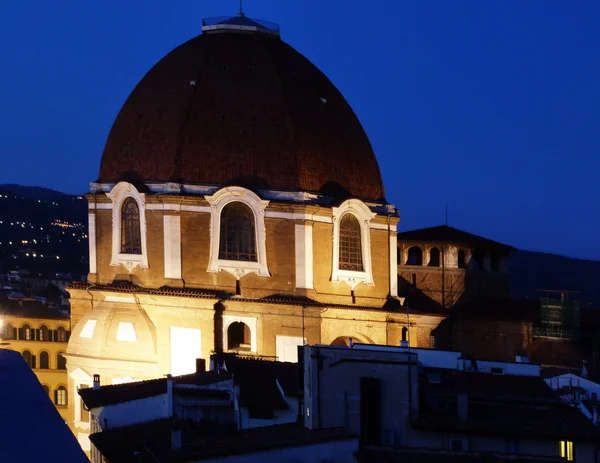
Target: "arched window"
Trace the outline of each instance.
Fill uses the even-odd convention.
[[[60,406],[65,406],[68,404],[67,399],[67,391],[66,387],[62,386],[59,386],[55,391],[55,405]]]
[[[29,325],[26,324],[22,326],[20,336],[20,340],[31,340],[31,329]]]
[[[3,340],[12,340],[14,337],[12,324],[5,322],[2,326],[1,336],[0,337]]]
[[[40,365],[39,368],[42,369],[49,369],[49,354],[46,352],[44,351],[40,353],[40,357],[39,361]]]
[[[236,349],[234,350],[251,351],[251,332],[249,326],[242,322],[234,322],[229,325],[227,332],[228,344],[228,349],[231,350]]]
[[[39,330],[39,341],[49,341],[49,332],[48,328],[44,325],[42,325]]]
[[[49,396],[50,390],[48,386],[47,385],[43,385],[43,388],[46,394]]]
[[[461,249],[458,252],[458,267],[463,269],[466,268],[466,262],[465,251]]]
[[[246,205],[240,202],[232,202],[224,207],[221,213],[219,253],[219,259],[239,261],[257,261],[254,214],[253,211]]]
[[[66,335],[66,331],[64,327],[61,326],[60,325],[56,331],[57,338],[57,342],[67,342]]]
[[[360,224],[353,214],[348,213],[343,216],[340,222],[339,233],[339,269],[346,270],[363,271],[363,267]]]
[[[409,248],[408,253],[406,264],[407,265],[422,265],[422,260],[423,260],[421,247],[416,246],[412,246],[414,247]]]
[[[22,352],[22,356],[30,368],[35,368],[34,361],[34,357],[31,353],[30,351],[26,350]]]
[[[429,266],[439,267],[440,265],[440,250],[436,247],[430,249],[430,259],[428,265]]]
[[[62,370],[66,370],[66,359],[63,354],[64,353],[58,353],[57,356],[57,369]]]
[[[127,198],[123,203],[121,211],[121,253],[130,254],[141,254],[142,252],[141,240],[140,217],[138,204],[134,198]]]

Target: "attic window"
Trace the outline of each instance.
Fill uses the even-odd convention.
[[[137,338],[136,339],[136,334],[134,326],[132,322],[119,322],[116,338],[117,341],[130,342],[136,342]]]
[[[80,337],[83,338],[92,338],[94,333],[96,322],[97,320],[93,319],[89,319],[85,324],[80,333]]]

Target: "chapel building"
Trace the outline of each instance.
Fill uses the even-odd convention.
[[[73,332],[66,353],[72,426],[82,445],[89,449],[90,422],[76,389],[93,385],[93,375],[98,374],[105,385],[194,372],[197,358],[208,358],[212,352],[230,351],[296,362],[298,344],[335,344],[355,342],[429,347],[431,333],[445,316],[438,311],[405,311],[398,296],[397,228],[398,210],[386,201],[380,170],[368,138],[354,112],[339,91],[319,69],[280,38],[278,26],[240,16],[203,22],[202,34],[174,49],[154,66],[137,85],[118,114],[105,145],[99,173],[88,194],[90,270],[87,283],[70,286]]]

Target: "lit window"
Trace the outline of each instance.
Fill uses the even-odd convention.
[[[49,333],[48,328],[44,325],[43,324],[40,328],[39,333],[39,341],[48,341],[49,339]]]
[[[119,322],[117,333],[116,337],[117,341],[132,342],[136,342],[136,334],[135,329],[133,323],[129,322]]]
[[[59,386],[55,392],[55,404],[58,406],[66,406],[67,404],[67,389],[63,386]]]
[[[29,325],[22,325],[24,326],[20,329],[22,330],[20,338],[22,340],[31,340],[31,329]]]
[[[223,208],[221,215],[220,237],[219,250],[219,259],[239,261],[257,261],[254,215],[253,211],[249,207],[242,203],[238,202],[232,202]]]
[[[80,333],[80,337],[85,338],[92,338],[94,333],[96,323],[96,319],[91,319],[86,322]]]
[[[345,270],[363,271],[361,236],[360,224],[354,215],[350,214],[345,214],[341,220],[340,225],[339,256],[339,268]]]
[[[142,254],[140,219],[139,208],[135,199],[131,198],[127,198],[123,203],[121,211],[121,253],[130,254]]]
[[[56,330],[57,342],[66,342],[67,340],[66,331],[64,327],[61,326]]]
[[[572,441],[568,441],[562,440],[560,442],[560,457],[568,461],[574,461],[574,445]]]

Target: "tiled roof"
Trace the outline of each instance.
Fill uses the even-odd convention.
[[[143,294],[167,296],[179,296],[196,298],[215,299],[222,298],[223,294],[216,291],[198,288],[178,288],[165,286],[158,288],[147,288],[131,284],[93,284],[82,282],[73,282],[67,289],[71,289],[97,291],[107,291],[134,294]]]
[[[166,393],[167,389],[167,378],[159,378],[157,379],[114,385],[107,385],[95,390],[92,388],[81,389],[78,391],[84,402],[89,409],[131,401]],[[219,374],[215,372],[203,372],[174,377],[175,384],[183,384],[201,386],[212,384],[225,381],[231,378],[230,374],[223,372]]]
[[[146,452],[150,451],[156,460],[151,461],[173,462],[199,461],[212,458],[232,456],[279,448],[304,446],[339,440],[357,439],[354,434],[344,429],[336,428],[309,430],[295,423],[254,428],[240,431],[222,432],[202,435],[196,434],[184,424],[182,432],[182,448],[177,451],[170,450],[171,436],[171,423],[167,419],[90,435],[91,441],[111,463],[133,463],[139,461],[133,456],[135,452],[140,452],[142,457],[146,457]]]
[[[525,348],[531,361],[540,365],[576,368],[582,368],[585,356],[581,346],[573,342],[566,340],[538,339],[531,343]]]
[[[529,455],[520,455],[493,453],[475,452],[460,452],[447,450],[426,448],[412,448],[408,447],[396,449],[368,447],[356,453],[356,458],[358,463],[458,463],[466,462],[481,463],[501,463],[505,462],[516,463],[564,463],[565,460],[557,457],[541,457]]]
[[[367,136],[353,110],[328,78],[303,56],[281,40],[262,34],[201,34],[173,50],[155,65],[138,84],[124,104],[113,125],[104,150],[99,175],[99,182],[116,182],[120,180],[155,182],[173,181],[209,185],[238,185],[250,188],[316,192],[335,197],[353,197],[376,201],[384,200],[384,188],[378,164]]]
[[[0,315],[10,316],[24,318],[63,320],[69,320],[70,318],[69,314],[52,307],[36,300],[28,299],[23,299],[5,298],[0,300]]]
[[[485,374],[481,373],[462,373],[449,378],[442,377],[439,384],[421,381],[420,388],[421,404],[419,416],[413,420],[412,425],[417,428],[432,431],[446,431],[519,437],[530,436],[545,439],[593,440],[600,438],[600,433],[582,413],[561,401],[555,392],[539,377]],[[466,394],[468,399],[467,420],[461,420],[458,415],[457,397],[459,392]]]
[[[240,406],[248,408],[251,418],[272,419],[275,410],[285,410],[289,408],[277,385],[278,383],[286,397],[297,397],[299,392],[299,367],[297,363],[271,361],[265,360],[256,360],[248,358],[243,358],[230,354],[215,354],[210,357],[220,364],[225,363],[228,372],[233,375],[235,384],[240,385]]]
[[[397,238],[399,242],[407,241],[420,242],[430,242],[447,243],[464,244],[476,247],[495,249],[508,252],[516,251],[516,248],[486,238],[445,225],[412,230],[398,233]]]

